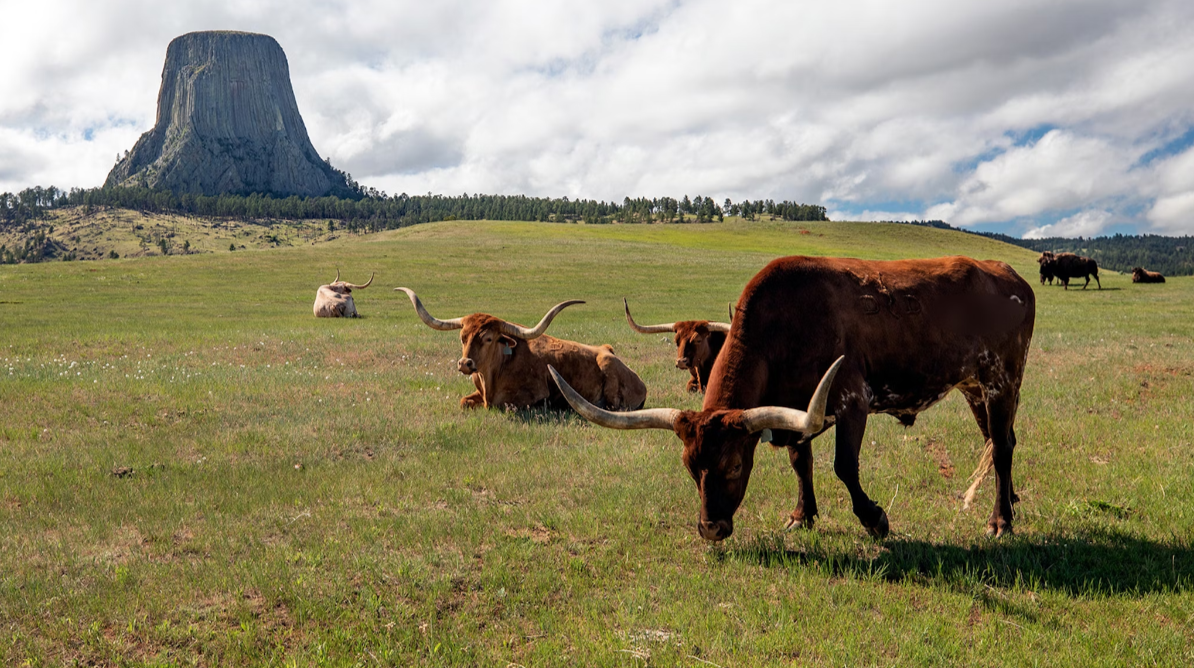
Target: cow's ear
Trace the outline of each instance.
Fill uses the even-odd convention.
[[[499,342],[503,349],[502,350],[503,354],[512,354],[512,350],[518,345],[518,340],[512,337],[504,335],[500,337]]]

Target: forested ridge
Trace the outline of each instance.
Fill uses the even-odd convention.
[[[597,200],[494,195],[389,195],[358,185],[354,197],[276,198],[258,194],[194,195],[137,187],[113,187],[63,190],[50,186],[0,194],[0,231],[22,231],[25,243],[17,247],[0,249],[0,262],[36,262],[56,256],[53,248],[45,247],[49,255],[39,252],[45,241],[44,218],[49,211],[71,207],[97,208],[105,207],[236,220],[327,220],[350,232],[372,232],[443,220],[503,220],[602,223],[702,223],[723,220],[726,215],[755,219],[762,217],[784,220],[828,220],[824,206],[769,200],[731,202],[728,198],[719,204],[710,197],[625,198],[621,204]]]
[[[1133,268],[1140,267],[1169,276],[1181,276],[1194,275],[1194,236],[1174,237],[1148,234],[1144,235],[1126,235],[1118,234],[1106,237],[1021,239],[1001,234],[983,233],[990,237],[1036,251],[1070,252],[1092,258],[1102,267],[1122,272],[1131,272]]]

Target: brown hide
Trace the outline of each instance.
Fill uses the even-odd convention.
[[[316,317],[357,317],[355,303],[351,294],[352,290],[345,282],[338,282],[322,286],[318,288],[313,310]]]
[[[1085,278],[1084,290],[1093,276],[1099,288],[1101,290],[1101,282],[1098,275],[1098,269],[1096,261],[1090,258],[1066,252],[1056,254],[1046,250],[1038,259],[1041,266],[1042,285],[1047,272],[1050,278],[1057,277],[1068,291],[1069,280],[1073,278]]]
[[[1132,273],[1132,281],[1135,283],[1165,283],[1165,278],[1161,273],[1147,270],[1140,267],[1135,267]]]
[[[457,368],[471,376],[478,391],[461,399],[461,407],[527,408],[546,402],[553,407],[566,407],[557,387],[551,382],[547,369],[549,364],[576,379],[576,388],[587,400],[611,410],[627,410],[641,408],[646,399],[646,388],[642,380],[619,359],[609,345],[591,346],[543,335],[528,341],[502,334],[502,320],[491,315],[478,313],[463,317],[461,330],[462,356]],[[510,354],[502,353],[502,344],[509,346]]]
[[[836,423],[835,471],[850,491],[854,512],[873,536],[888,533],[887,514],[862,491],[858,478],[858,458],[869,413],[888,413],[906,424],[957,387],[964,394],[993,455],[997,491],[988,529],[997,536],[1012,529],[1011,457],[1015,442],[1013,425],[1035,317],[1035,298],[1030,286],[1005,263],[953,257],[926,260],[872,261],[842,258],[789,257],[776,260],[757,274],[745,288],[726,345],[714,364],[702,411],[683,411],[673,427],[684,444],[683,460],[696,484],[701,498],[699,533],[707,539],[720,540],[732,534],[734,514],[744,495],[759,437],[740,427],[740,409],[769,405],[799,408],[807,405],[822,374],[840,354],[846,356],[829,394],[829,422]],[[810,526],[817,511],[812,481],[811,434],[777,433],[773,445],[786,446],[800,482],[799,501],[789,523]]]
[[[707,320],[674,322],[677,351],[676,368],[687,369],[691,376],[687,388],[689,392],[704,391],[708,383],[713,364],[725,341],[726,336],[725,332],[711,331]]]

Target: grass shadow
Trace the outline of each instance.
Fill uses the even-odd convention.
[[[877,543],[881,550],[863,555],[851,547],[822,545],[819,539],[801,549],[788,548],[781,534],[766,536],[739,547],[714,551],[718,559],[758,564],[770,568],[819,568],[831,576],[849,576],[898,583],[944,584],[968,589],[977,584],[1003,588],[1020,586],[1039,591],[1050,590],[1074,597],[1130,595],[1194,590],[1194,551],[1189,540],[1176,537],[1170,542],[1156,542],[1111,529],[1088,529],[1069,535],[1045,535],[989,540],[966,547],[895,538]]]

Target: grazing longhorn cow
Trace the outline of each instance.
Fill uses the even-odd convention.
[[[338,268],[336,278],[331,284],[319,286],[313,309],[315,317],[359,317],[351,294],[353,290],[366,288],[372,283],[373,274],[365,285],[356,285],[341,281]]]
[[[461,408],[485,407],[525,408],[543,404],[562,408],[568,406],[548,377],[548,364],[563,369],[577,379],[576,384],[585,400],[615,411],[641,408],[645,404],[646,388],[642,380],[617,357],[609,345],[591,346],[543,335],[555,316],[567,306],[585,303],[578,300],[562,302],[551,309],[534,328],[527,328],[481,312],[449,320],[439,320],[430,315],[413,290],[402,287],[395,289],[406,293],[423,322],[433,329],[444,331],[461,329],[462,356],[458,362],[458,371],[472,378],[477,391],[461,399]]]
[[[687,386],[689,392],[703,392],[708,382],[713,363],[721,349],[731,325],[727,323],[715,322],[704,320],[682,321],[665,324],[642,326],[637,324],[631,316],[627,302],[624,297],[624,307],[627,320],[632,329],[642,334],[651,334],[667,332],[674,332],[677,351],[676,368],[687,369],[692,376]]]
[[[1165,283],[1165,278],[1161,273],[1147,270],[1140,267],[1135,267],[1132,272],[1132,279],[1133,283]]]
[[[854,512],[869,533],[880,538],[889,532],[888,516],[863,490],[859,482],[859,454],[869,413],[890,413],[906,425],[955,388],[962,392],[987,443],[969,497],[992,465],[997,479],[994,509],[987,526],[996,537],[1012,530],[1014,495],[1010,470],[1016,438],[1013,426],[1035,318],[1035,299],[1031,287],[1005,263],[958,257],[897,261],[869,261],[843,258],[789,257],[773,261],[753,278],[742,293],[729,336],[713,368],[702,410],[655,409],[615,414],[593,407],[568,389],[563,372],[552,375],[576,410],[595,424],[618,429],[668,429],[683,441],[682,460],[698,488],[701,504],[697,531],[707,540],[723,540],[733,532],[733,516],[745,494],[759,438],[786,447],[800,483],[798,501],[787,526],[811,526],[817,510],[813,487],[811,439],[836,423],[835,472],[849,490]]]
[[[1101,283],[1099,279],[1097,262],[1090,258],[1067,252],[1055,254],[1050,251],[1044,251],[1037,261],[1041,264],[1042,283],[1047,272],[1052,277],[1058,278],[1067,291],[1070,278],[1085,278],[1083,289],[1087,288],[1091,275],[1095,279],[1099,289],[1101,289]]]

